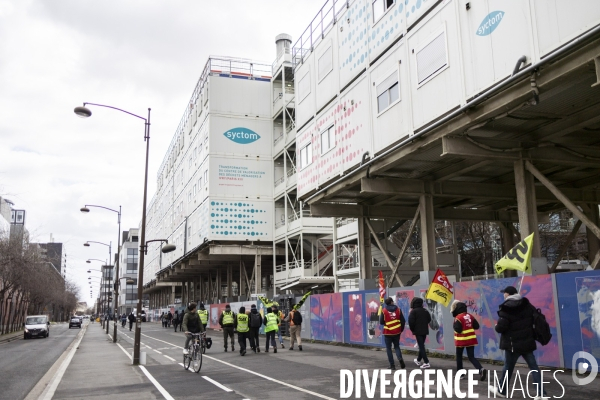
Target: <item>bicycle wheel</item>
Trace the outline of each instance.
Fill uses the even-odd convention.
[[[189,352],[190,353],[186,355],[185,353],[183,356],[183,365],[185,370],[187,370],[189,369],[192,358],[192,353],[193,349],[190,345]]]
[[[205,354],[206,350],[207,349],[205,339],[204,341],[203,339],[202,344],[201,350],[202,354]]]
[[[192,358],[192,365],[194,372],[199,373],[200,370],[202,365],[202,353],[200,349],[196,347],[193,353]]]

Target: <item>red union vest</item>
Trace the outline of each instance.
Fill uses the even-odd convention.
[[[385,324],[383,330],[383,335],[397,335],[401,334],[402,330],[400,318],[401,312],[399,308],[394,312],[388,312],[387,308],[383,308],[384,320]]]
[[[478,342],[475,332],[473,328],[473,323],[474,317],[468,313],[463,313],[456,316],[455,320],[461,323],[463,329],[461,333],[454,332],[454,341],[456,347],[467,347],[476,346]]]

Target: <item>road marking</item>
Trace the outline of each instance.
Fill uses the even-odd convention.
[[[336,399],[299,387],[295,386],[283,381],[281,381],[245,368],[240,367],[213,357],[205,355],[202,356],[210,359],[240,370],[260,377],[267,380],[278,383],[280,384],[299,391],[310,394],[314,396],[328,400],[334,400]],[[146,335],[142,333],[142,335],[154,340],[168,344],[176,347],[183,350],[183,347],[178,346],[160,339],[154,338],[150,336]]]
[[[132,360],[132,356],[130,355],[128,351],[126,351],[118,342],[117,344],[130,359]]]
[[[179,365],[180,365],[185,368],[184,364],[183,363],[179,363]],[[194,372],[190,369],[186,369],[186,371],[190,372]]]
[[[218,387],[227,392],[232,392],[233,390],[228,388],[221,384],[215,381],[207,376],[202,376],[202,378],[208,381]]]
[[[161,352],[155,349],[153,350],[159,354],[163,354]]]
[[[144,373],[148,378],[155,386],[163,396],[166,400],[174,400],[174,399],[160,384],[147,370],[146,368],[140,365],[139,367]]]
[[[112,342],[113,339],[111,335],[109,333],[108,335]]]
[[[165,357],[170,360],[174,362],[177,361],[175,359],[166,355],[162,355]]]

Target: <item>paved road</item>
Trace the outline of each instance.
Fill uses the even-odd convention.
[[[0,344],[0,399],[24,399],[29,392],[45,374],[71,343],[79,332],[78,328],[68,329],[68,324],[65,323],[51,326],[49,338],[38,338],[26,340],[22,339]]]
[[[162,328],[157,324],[144,324],[142,332],[142,351],[148,352],[147,368],[157,381],[176,399],[280,399],[284,398],[295,399],[340,398],[340,369],[368,369],[371,374],[373,369],[387,368],[387,358],[384,351],[305,343],[303,352],[287,350],[288,341],[285,349],[279,348],[277,354],[272,353],[248,354],[243,357],[239,356],[237,345],[235,353],[223,351],[223,341],[220,332],[208,331],[213,340],[213,346],[204,357],[202,369],[198,375],[185,371],[180,364],[182,358],[183,334]],[[600,379],[584,390],[573,384],[569,373],[564,373],[559,379],[565,387],[567,396],[576,394],[578,399],[596,399],[600,389]],[[119,328],[119,343],[130,353],[133,347],[133,332]],[[431,359],[432,366],[443,370],[455,369],[455,361],[451,359]],[[562,396],[562,389],[550,376],[551,384],[545,386],[550,396]],[[474,389],[482,398],[487,398],[487,382],[480,382]],[[415,356],[406,354],[405,359],[409,373],[416,367],[412,361]],[[501,366],[483,365],[487,367],[501,371]],[[367,398],[363,384],[360,398]],[[466,381],[461,381],[461,388],[466,391]],[[527,369],[519,368],[523,374],[525,380]],[[264,351],[264,336],[261,336],[261,346]],[[379,399],[379,386],[374,397]],[[522,396],[520,391],[514,396]],[[388,393],[394,389],[392,385]],[[351,398],[356,398],[354,392]]]

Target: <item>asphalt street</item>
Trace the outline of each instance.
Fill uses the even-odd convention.
[[[9,399],[13,400],[25,398],[29,392],[38,382],[73,341],[79,332],[78,328],[68,329],[68,323],[51,325],[49,338],[38,338],[25,340],[21,339],[2,344],[0,344],[0,399]]]
[[[182,364],[183,332],[175,333],[172,328],[163,328],[157,324],[144,324],[142,331],[142,350],[147,353],[147,369],[174,399],[280,399],[284,398],[295,399],[340,398],[340,369],[368,369],[371,374],[373,369],[388,368],[385,351],[304,342],[302,352],[288,350],[289,342],[285,341],[285,349],[278,348],[278,354],[264,352],[265,337],[261,336],[261,353],[255,354],[251,352],[243,357],[239,355],[237,343],[235,352],[224,352],[221,332],[209,330],[209,335],[213,340],[213,345],[204,356],[202,368],[199,374],[183,370]],[[565,387],[566,399],[575,394],[578,399],[596,399],[600,389],[599,378],[586,388],[574,385],[569,371],[558,375],[560,381]],[[119,328],[119,342],[128,353],[133,351],[133,332]],[[455,360],[431,358],[432,368],[455,370]],[[549,395],[560,397],[564,391],[549,375],[551,383],[545,386]],[[486,382],[479,382],[475,389],[481,398],[488,398]],[[404,354],[408,372],[417,368],[413,362],[414,354]],[[352,398],[368,398],[363,387],[359,397],[352,393]],[[501,372],[502,366],[483,365]],[[466,390],[466,381],[461,381],[461,389]],[[528,369],[518,368],[525,377]],[[379,398],[379,386],[375,398]],[[516,392],[516,396],[520,396],[522,392]],[[394,389],[392,384],[388,393]]]

